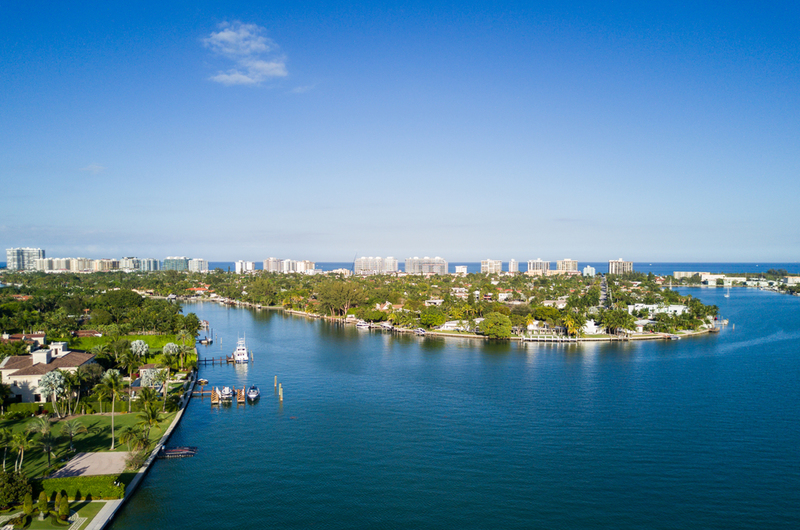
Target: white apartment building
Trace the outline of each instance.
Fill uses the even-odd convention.
[[[296,272],[306,274],[313,274],[315,269],[315,262],[308,260],[301,260],[296,262]]]
[[[468,272],[467,271],[468,267],[466,266],[455,266],[455,274],[457,275],[466,276]]]
[[[281,270],[280,264],[281,260],[275,257],[271,257],[263,261],[263,268],[265,272],[279,273]]]
[[[488,259],[481,261],[481,273],[486,274],[491,274],[498,273],[502,272],[502,260],[497,260]]]
[[[126,271],[139,270],[140,268],[140,260],[135,257],[124,257],[119,260],[119,268]]]
[[[405,259],[405,272],[408,274],[429,274],[444,275],[448,273],[448,262],[439,256],[432,258],[426,256],[422,258],[416,257]]]
[[[360,275],[382,274],[389,273],[396,273],[399,269],[399,264],[397,259],[391,256],[386,258],[376,257],[361,257],[355,260],[354,265],[354,273]]]
[[[541,271],[540,275],[541,274],[546,274],[550,269],[550,262],[541,260],[542,259],[530,260],[528,262],[528,269],[527,267],[528,272],[537,271]]]
[[[207,260],[198,258],[194,258],[189,260],[188,265],[188,270],[191,272],[208,272],[209,269]]]
[[[108,259],[98,259],[93,261],[93,270],[96,272],[105,272],[119,269],[120,260]]]
[[[578,263],[576,260],[568,259],[569,258],[561,260],[557,260],[556,265],[557,263],[557,271],[564,272],[578,272]]]
[[[519,271],[519,265],[518,261],[514,259],[510,259],[509,261],[508,270],[509,273],[518,273]]]
[[[239,260],[235,262],[235,274],[242,274],[254,271],[255,269],[255,262]]]
[[[36,248],[26,248],[15,248],[7,249],[7,254],[6,265],[8,270],[34,270],[36,259],[42,259],[46,257],[44,249]]]
[[[583,273],[582,271],[583,276],[589,277],[593,277],[596,275],[596,271],[594,267],[588,265],[583,268]]]
[[[625,261],[621,258],[617,260],[609,260],[609,266],[608,273],[618,275],[624,274],[629,272],[633,272],[633,262],[629,261]]]

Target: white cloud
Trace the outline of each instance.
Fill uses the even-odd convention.
[[[306,85],[304,86],[299,86],[294,88],[289,92],[293,93],[298,94],[306,93],[314,89],[316,85]]]
[[[102,172],[107,168],[98,164],[94,163],[82,168],[80,168],[80,171],[85,171],[89,172],[93,174],[98,174]]]
[[[224,72],[220,71],[209,79],[227,85],[256,85],[270,78],[286,77],[288,73],[286,66],[286,57],[282,55],[273,55],[279,47],[271,40],[264,35],[264,29],[254,24],[243,24],[239,22],[230,23],[225,22],[220,25],[220,31],[211,33],[209,37],[203,39],[204,45],[216,54],[233,61],[234,67]]]

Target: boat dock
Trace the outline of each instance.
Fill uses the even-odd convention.
[[[204,365],[211,364],[212,366],[217,364],[221,365],[226,364],[234,364],[235,362],[232,356],[222,356],[224,357],[219,357],[197,358],[197,365]],[[249,359],[247,362],[252,362],[252,355]]]
[[[524,342],[534,342],[557,343],[575,343],[580,342],[580,338],[557,335],[534,335],[530,336],[523,336],[521,340]]]

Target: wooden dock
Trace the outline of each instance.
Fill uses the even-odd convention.
[[[157,458],[161,459],[182,458],[196,456],[198,449],[197,447],[184,447],[166,448],[162,446],[158,453]]]

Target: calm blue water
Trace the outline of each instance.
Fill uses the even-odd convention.
[[[719,335],[677,341],[622,344],[550,345],[499,344],[365,332],[273,312],[230,309],[206,303],[186,307],[208,321],[222,340],[200,353],[207,356],[230,353],[237,335],[244,333],[256,356],[252,365],[202,368],[201,375],[217,385],[260,385],[264,395],[256,405],[212,407],[207,400],[193,399],[170,444],[200,446],[200,453],[193,459],[158,461],[113,528],[199,528],[570,528],[673,529],[800,528],[800,395],[798,391],[800,322],[800,298],[738,288],[725,300],[722,290],[696,289],[690,292],[717,306],[733,324]],[[273,375],[284,385],[285,401],[281,406],[273,392]]]

